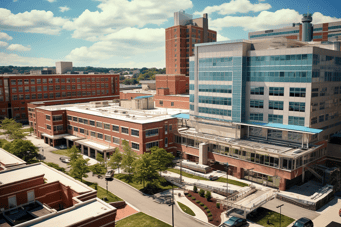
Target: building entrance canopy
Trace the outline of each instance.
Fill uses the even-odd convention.
[[[88,147],[89,147],[101,152],[112,152],[114,151],[116,147],[114,147],[104,144],[92,141],[87,139],[82,139],[84,140],[79,140],[75,143]]]

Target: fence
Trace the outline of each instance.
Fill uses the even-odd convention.
[[[225,195],[231,194],[237,192],[237,190],[226,189],[217,187],[210,186],[205,184],[197,183],[193,183],[193,185],[197,186],[199,188],[206,190],[222,195],[227,196]]]
[[[253,193],[257,191],[257,189],[253,186],[249,186],[251,187],[246,187],[241,190],[235,195],[232,196],[228,198],[228,201],[233,201],[235,202],[240,200]]]

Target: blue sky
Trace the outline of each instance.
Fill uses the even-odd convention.
[[[309,12],[313,13],[313,23],[331,22],[341,20],[341,2],[337,0],[228,0],[166,0],[42,0],[0,0],[0,65],[37,66],[54,66],[56,61],[72,61],[74,66],[119,67],[139,68],[144,67],[165,67],[165,52],[164,29],[173,25],[173,13],[182,9],[196,17],[201,17],[203,13],[209,13],[209,28],[218,31],[218,41],[233,39],[247,39],[248,32],[280,27],[296,22],[300,22],[303,13]]]

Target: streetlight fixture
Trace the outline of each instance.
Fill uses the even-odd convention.
[[[280,227],[281,227],[281,207],[285,205],[283,204],[280,205],[275,208],[280,208]]]
[[[226,170],[227,184],[226,188],[227,186],[227,191],[226,200],[228,197],[228,173],[229,165],[227,162],[225,165]]]

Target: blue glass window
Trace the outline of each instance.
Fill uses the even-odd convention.
[[[270,87],[269,90],[269,95],[272,96],[284,96],[284,87]]]
[[[301,102],[289,102],[289,111],[304,112],[305,112],[305,103]]]
[[[231,116],[231,110],[216,109],[214,108],[199,107],[199,113],[211,114],[218,115],[227,116]]]
[[[288,121],[289,125],[295,125],[304,126],[304,117],[299,117],[289,116],[289,120],[288,118],[289,122]]]
[[[268,117],[268,122],[271,123],[278,123],[283,124],[283,115],[279,115],[269,114]]]
[[[305,97],[306,95],[306,88],[290,88],[290,97]]]
[[[199,85],[199,92],[205,92],[222,93],[232,93],[232,85]]]
[[[283,101],[269,101],[269,109],[283,110]]]
[[[263,113],[250,113],[250,120],[257,121],[263,121]]]
[[[250,94],[255,95],[264,95],[264,87],[256,87],[252,86],[250,90]]]
[[[199,96],[199,103],[213,104],[220,105],[226,105],[231,106],[231,98],[218,97],[204,96]]]
[[[264,101],[262,100],[250,100],[250,107],[253,108],[263,108],[264,104]]]

